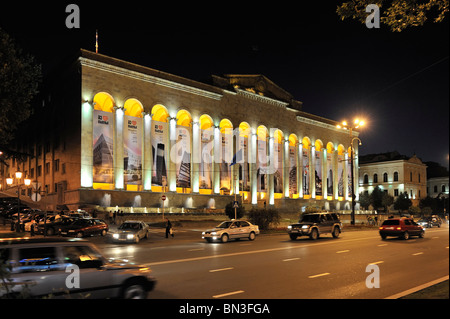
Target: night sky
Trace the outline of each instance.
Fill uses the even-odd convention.
[[[403,155],[411,156],[415,154],[424,161],[433,161],[449,168],[449,16],[444,23],[436,24],[430,21],[424,27],[408,29],[400,33],[393,33],[383,24],[380,29],[367,29],[365,25],[352,20],[341,21],[335,12],[337,2],[330,1],[288,2],[275,1],[271,2],[171,2],[155,5],[155,1],[93,3],[58,1],[61,3],[16,3],[0,9],[0,27],[7,31],[25,51],[33,54],[42,65],[45,73],[50,72],[64,56],[79,48],[95,51],[95,30],[99,30],[99,53],[199,81],[208,82],[211,74],[263,74],[303,103],[303,111],[338,121],[350,120],[358,116],[365,119],[367,124],[360,134],[363,144],[360,148],[361,155],[398,150]],[[78,3],[81,15],[81,29],[66,29],[66,6],[70,3]]]

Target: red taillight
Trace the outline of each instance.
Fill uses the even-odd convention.
[[[381,230],[385,227],[379,227],[379,230]]]
[[[397,227],[396,230],[401,230],[401,227]]]

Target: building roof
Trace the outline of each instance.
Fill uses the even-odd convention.
[[[397,161],[401,160],[406,161],[417,164],[423,164],[420,158],[418,158],[415,154],[411,157],[404,155],[401,154],[397,151],[394,151],[390,152],[374,154],[370,154],[361,156],[359,156],[359,163],[360,165],[364,164],[384,162]]]

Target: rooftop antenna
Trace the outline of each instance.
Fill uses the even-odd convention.
[[[95,45],[96,53],[98,53],[98,30],[96,30],[96,44]]]

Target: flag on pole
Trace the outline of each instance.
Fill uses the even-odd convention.
[[[96,30],[96,42],[95,46],[96,50],[96,53],[98,53],[98,30]]]

